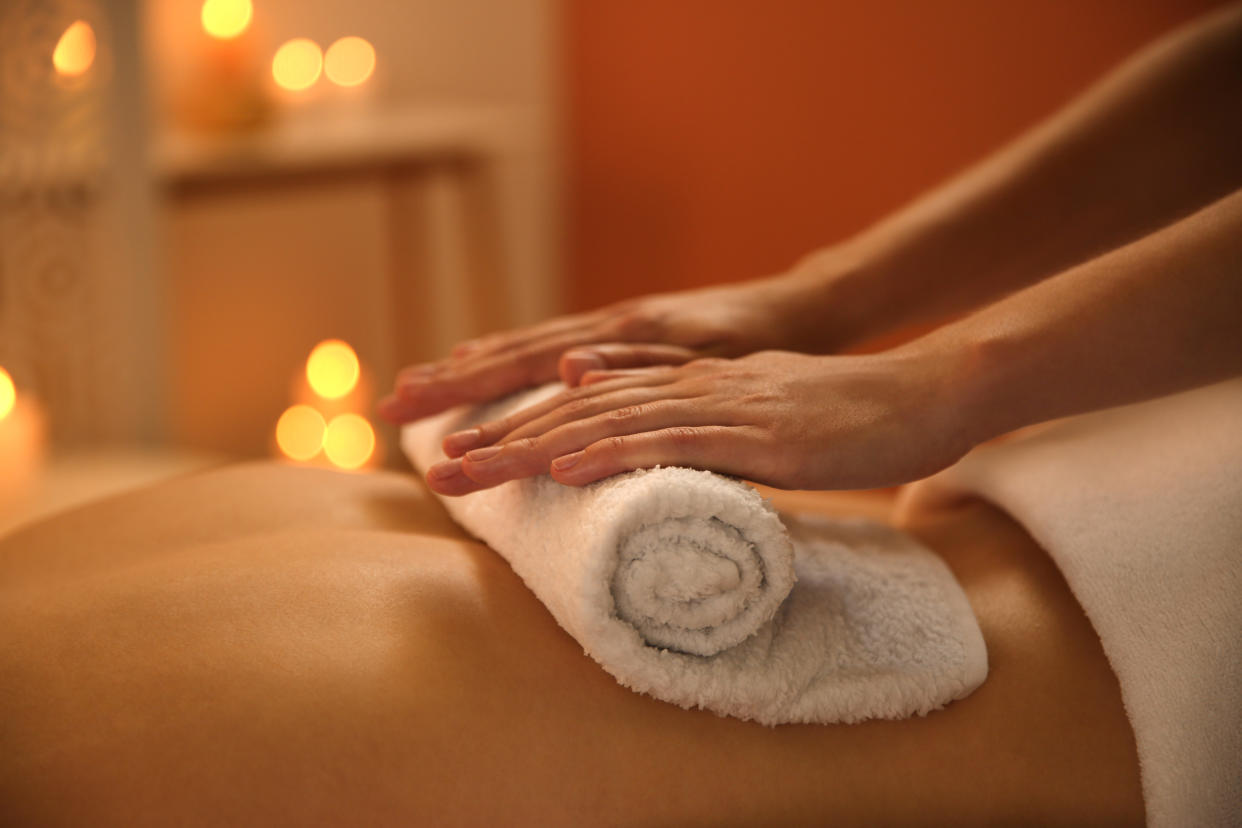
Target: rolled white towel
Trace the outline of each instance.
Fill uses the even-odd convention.
[[[683,468],[662,468],[619,475],[584,487],[563,486],[545,475],[442,501],[456,522],[500,553],[583,649],[625,686],[686,707],[694,706],[763,723],[853,721],[875,717],[896,718],[929,711],[972,691],[986,676],[986,653],[975,618],[959,586],[941,560],[896,530],[866,521],[797,522],[792,540],[780,518],[751,486],[716,474]],[[402,446],[420,472],[444,457],[440,444],[444,435],[525,407],[560,390],[557,384],[478,407],[460,409],[405,427]]]

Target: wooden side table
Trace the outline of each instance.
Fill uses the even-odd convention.
[[[501,211],[495,165],[509,138],[503,113],[484,110],[415,109],[369,113],[322,123],[297,119],[254,134],[219,137],[167,135],[155,144],[155,171],[163,190],[167,248],[171,435],[175,442],[202,449],[249,454],[266,454],[274,421],[289,400],[289,381],[312,344],[322,338],[339,337],[351,342],[370,371],[370,381],[378,393],[401,365],[442,355],[454,342],[509,324],[515,290],[502,264]]]

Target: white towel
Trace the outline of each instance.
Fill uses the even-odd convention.
[[[1166,398],[1064,420],[1030,431],[1010,441],[977,449],[955,466],[920,485],[911,498],[978,493],[1010,511],[1053,557],[1100,637],[1105,652],[1120,681],[1123,700],[1135,733],[1148,820],[1153,827],[1242,825],[1242,379]]]
[[[621,684],[683,707],[697,707],[770,725],[793,722],[845,722],[923,714],[970,693],[987,676],[986,651],[974,614],[953,575],[938,557],[895,529],[868,521],[799,520],[788,534],[777,515],[751,486],[716,474],[681,468],[661,468],[619,475],[585,487],[562,486],[545,475],[442,501],[457,522],[502,555],[569,634]],[[446,434],[517,410],[560,390],[557,384],[480,407],[457,410],[405,427],[402,446],[420,472],[444,457],[439,443]]]

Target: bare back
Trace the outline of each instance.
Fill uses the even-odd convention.
[[[927,717],[853,725],[765,727],[666,704],[622,688],[583,653],[494,552],[464,536],[415,478],[394,474],[354,475],[256,463],[189,477],[57,517],[0,541],[0,822],[7,824],[388,824],[691,825],[940,823],[1137,824],[1144,820],[1135,748],[1116,682],[1094,633],[1056,569],[1019,526],[985,503],[916,513],[906,527],[945,557],[973,602],[988,646],[992,674],[975,694]],[[830,512],[888,509],[882,495],[789,495],[784,503]]]

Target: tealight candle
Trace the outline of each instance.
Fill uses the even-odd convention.
[[[42,410],[35,400],[15,389],[7,373],[0,367],[0,509],[7,509],[31,488],[42,465],[45,439],[45,422]]]

